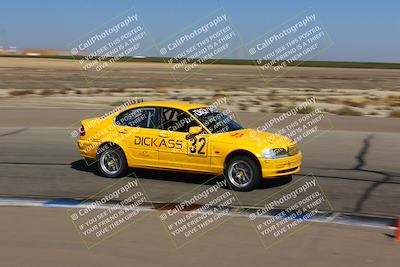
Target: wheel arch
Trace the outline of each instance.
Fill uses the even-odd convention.
[[[126,158],[126,154],[123,148],[118,144],[110,141],[111,142],[104,142],[99,145],[96,151],[96,158],[97,160],[100,155],[102,151],[104,151],[110,147],[115,147],[119,149],[124,153],[124,154]]]
[[[260,172],[261,170],[261,165],[257,157],[251,152],[247,150],[242,149],[238,149],[231,152],[225,157],[224,164],[224,169],[225,169],[228,162],[230,160],[234,157],[237,156],[247,156],[251,158],[252,158],[259,168]]]

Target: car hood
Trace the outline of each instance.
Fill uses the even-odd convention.
[[[230,143],[247,143],[252,145],[256,145],[257,147],[268,148],[286,148],[296,143],[293,140],[285,136],[277,134],[266,132],[258,131],[254,129],[243,129],[239,130],[230,132],[215,134],[215,141],[220,141]]]

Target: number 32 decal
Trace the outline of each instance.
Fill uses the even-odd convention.
[[[197,140],[197,138],[195,137],[189,141],[191,141],[191,148],[190,146],[189,151],[192,155],[193,154],[205,155],[204,148],[206,143],[206,139],[203,137],[202,137]]]

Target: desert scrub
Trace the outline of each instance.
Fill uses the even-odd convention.
[[[346,101],[343,101],[343,105],[344,104],[348,106],[357,107],[361,108],[365,107],[365,104],[359,101],[348,100],[344,100]]]
[[[393,110],[389,113],[389,117],[393,117],[400,118],[400,111],[398,108],[397,110]]]
[[[363,114],[360,112],[355,110],[348,107],[343,107],[333,112],[334,114],[339,115],[356,116],[360,116]]]
[[[34,91],[30,89],[26,90],[21,90],[17,89],[13,91],[8,92],[10,93],[8,94],[14,96],[19,96],[31,94],[35,94],[35,92]]]
[[[279,107],[274,109],[274,113],[283,113],[288,112],[288,111],[296,108],[296,106],[289,106],[287,107]],[[307,106],[307,107],[300,109],[297,110],[297,113],[300,114],[307,114],[313,112],[315,109],[313,107]]]
[[[57,91],[54,91],[50,89],[44,89],[40,91],[39,90],[38,95],[47,96],[57,94]]]

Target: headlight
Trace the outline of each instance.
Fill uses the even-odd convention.
[[[269,158],[271,159],[276,157],[276,155],[274,151],[271,149],[268,148],[264,149],[261,153],[262,157],[265,158]]]
[[[268,159],[272,159],[286,157],[288,156],[286,149],[282,148],[276,148],[272,149],[266,148],[261,152],[262,157]]]
[[[299,153],[299,149],[297,145],[297,144],[293,145],[288,148],[288,155],[291,156],[296,154]]]

